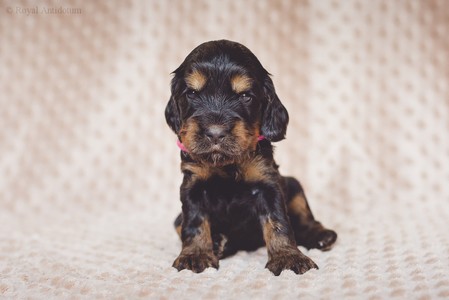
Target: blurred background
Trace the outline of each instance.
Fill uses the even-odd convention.
[[[283,174],[297,176],[304,185],[315,215],[326,224],[355,238],[367,238],[359,228],[371,228],[370,244],[376,242],[378,223],[393,231],[378,238],[381,245],[410,239],[410,246],[428,236],[426,228],[417,229],[422,223],[444,229],[449,213],[449,9],[448,1],[390,1],[386,0],[314,1],[206,1],[16,1],[0,0],[0,225],[5,295],[20,296],[24,283],[17,274],[30,274],[28,267],[16,274],[12,267],[27,257],[34,271],[39,270],[53,257],[64,266],[67,257],[74,259],[74,270],[87,261],[92,265],[105,265],[116,253],[103,260],[92,254],[97,249],[109,249],[107,241],[122,237],[123,256],[132,241],[142,249],[133,253],[154,253],[150,257],[142,256],[141,264],[149,267],[148,259],[155,259],[156,271],[170,266],[180,247],[170,223],[180,210],[178,189],[181,182],[179,151],[175,136],[165,123],[164,110],[169,97],[170,74],[194,47],[207,40],[228,39],[240,42],[252,50],[271,74],[278,94],[291,116],[286,140],[277,143],[276,158]],[[448,238],[432,229],[443,253],[449,249]],[[78,292],[96,289],[76,284],[78,276],[63,271],[70,267],[55,270],[73,278]],[[46,293],[37,284],[34,293]],[[30,262],[40,257],[47,258],[38,263]],[[37,283],[42,278],[32,272]],[[420,221],[408,227],[410,220]],[[398,223],[405,225],[395,231]],[[5,254],[21,253],[18,257]]]
[[[100,208],[153,207],[171,209],[178,206],[177,189],[180,179],[178,150],[175,136],[166,126],[163,112],[169,97],[170,74],[193,48],[206,40],[229,39],[243,43],[253,51],[273,76],[277,92],[292,116],[286,140],[278,143],[277,158],[283,173],[298,176],[306,185],[308,193],[321,203],[339,206],[349,200],[376,201],[380,198],[427,200],[439,194],[448,198],[449,164],[449,42],[449,11],[443,1],[269,1],[249,1],[242,3],[219,1],[182,1],[64,2],[2,1],[1,23],[1,131],[0,142],[1,198],[7,212],[46,214],[40,208],[44,202],[52,202],[52,210],[60,212],[72,201],[71,209],[90,212]],[[60,9],[64,12],[52,13],[51,9]]]

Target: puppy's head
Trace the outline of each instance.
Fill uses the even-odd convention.
[[[231,41],[222,40],[203,43],[193,50],[175,72],[171,85],[171,96],[165,111],[167,123],[187,149],[192,158],[217,166],[221,166],[237,162],[255,150],[259,136],[263,136],[274,143],[284,138],[288,121],[288,113],[276,94],[273,83],[268,73],[251,51],[242,45]]]

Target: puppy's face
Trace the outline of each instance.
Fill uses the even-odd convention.
[[[247,48],[237,43],[223,40],[204,43],[193,50],[181,65],[174,73],[171,89],[172,94],[165,112],[167,122],[187,149],[192,158],[208,164],[219,166],[235,163],[246,157],[255,150],[259,136],[262,135],[270,141],[278,141],[284,138],[288,121],[288,114],[275,93],[274,87],[268,73],[253,54]]]

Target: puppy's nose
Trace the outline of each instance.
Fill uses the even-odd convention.
[[[226,135],[226,131],[224,127],[217,125],[214,125],[210,126],[206,129],[205,134],[209,140],[215,144],[217,144],[223,140]]]

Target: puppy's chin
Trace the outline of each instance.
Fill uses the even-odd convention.
[[[192,151],[191,154],[193,158],[200,161],[204,164],[211,165],[217,167],[221,167],[232,164],[237,163],[242,159],[248,151],[242,149],[238,149],[238,147],[232,147],[228,149],[227,148],[215,145],[211,145],[205,149],[203,147],[202,151]]]
[[[223,153],[214,151],[208,154],[204,154],[199,157],[199,158],[203,163],[215,166],[216,167],[221,167],[235,163],[237,160],[236,158]]]

